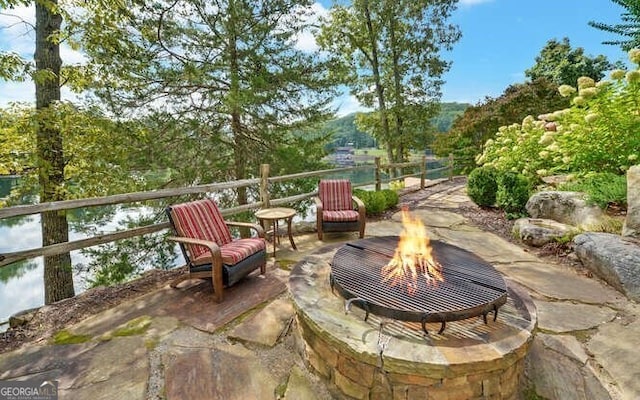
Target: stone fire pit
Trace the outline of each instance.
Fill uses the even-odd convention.
[[[427,323],[429,335],[424,333],[420,323],[397,321],[372,315],[364,322],[364,311],[354,306],[346,311],[344,299],[332,292],[329,281],[330,263],[337,249],[327,247],[317,254],[309,256],[295,266],[290,276],[289,285],[297,317],[297,333],[300,339],[302,355],[315,372],[329,382],[337,397],[348,399],[403,399],[422,398],[467,399],[471,398],[516,399],[527,353],[537,321],[535,306],[526,292],[507,280],[508,300],[501,308],[497,320],[485,324],[482,317],[450,322],[443,334],[437,334],[440,323]]]

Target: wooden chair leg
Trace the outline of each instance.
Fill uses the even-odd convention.
[[[224,287],[222,275],[222,265],[217,265],[214,261],[214,265],[212,265],[212,281],[214,293],[214,299],[216,303],[221,303],[224,299]]]

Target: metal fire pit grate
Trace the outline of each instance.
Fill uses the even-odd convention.
[[[393,258],[399,239],[396,235],[364,239],[345,244],[336,253],[331,264],[330,282],[332,290],[337,290],[346,301],[345,307],[348,312],[352,303],[366,311],[365,321],[370,313],[384,317],[413,322],[421,322],[423,331],[428,334],[425,324],[429,322],[441,322],[439,334],[443,332],[448,321],[455,321],[482,315],[487,324],[487,314],[492,311],[496,320],[499,307],[506,303],[507,297],[506,285],[501,275],[488,263],[472,253],[458,247],[435,240],[431,240],[432,256],[442,267],[443,281],[430,285],[424,280],[419,280],[416,292],[412,294],[408,293],[405,285],[392,286],[382,282],[381,270]]]

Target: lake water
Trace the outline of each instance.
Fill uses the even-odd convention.
[[[10,316],[21,311],[42,306],[44,301],[43,266],[43,257],[33,259],[15,263],[9,266],[0,268],[0,324],[7,321]],[[40,214],[4,219],[0,220],[0,253],[17,251],[41,247],[42,242],[40,222]],[[97,231],[105,233],[116,231],[122,221],[152,210],[143,208],[112,209],[107,222],[94,226]],[[83,292],[88,286],[87,275],[76,271],[78,266],[86,265],[90,260],[79,251],[72,251],[71,257],[74,268],[74,286],[76,294]],[[343,172],[330,178],[347,177],[355,184],[373,182],[373,170],[360,170],[346,176]],[[16,179],[0,177],[0,198],[7,196]],[[76,240],[95,235],[87,235],[70,228],[70,240]],[[181,255],[176,251],[177,259],[176,263],[180,265],[184,262]],[[305,220],[314,220],[315,216],[311,213],[306,216]],[[5,324],[0,326],[0,332],[8,327]],[[429,176],[433,180],[441,176]],[[429,168],[438,168],[433,166],[429,164]]]
[[[0,268],[0,321],[5,322],[12,315],[20,311],[44,305],[43,256],[19,262]],[[42,246],[40,214],[11,218],[0,220],[0,253],[24,250]],[[142,208],[135,209],[117,209],[111,221],[94,227],[103,233],[116,231],[122,221],[149,211]],[[89,260],[79,250],[71,252],[72,265],[74,266],[74,286],[76,294],[83,292],[88,286],[87,275],[79,274],[75,272],[76,267],[88,264]],[[77,240],[90,236],[70,229],[69,236],[70,240]],[[7,329],[3,324],[0,330]]]

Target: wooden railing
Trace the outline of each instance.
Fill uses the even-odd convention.
[[[383,165],[377,157],[374,164],[322,170],[279,176],[269,176],[269,164],[261,165],[260,178],[249,179],[187,187],[121,194],[102,197],[42,203],[4,208],[0,208],[0,219],[41,213],[47,211],[60,211],[88,207],[114,205],[154,200],[184,195],[208,193],[244,187],[259,186],[260,201],[221,210],[224,216],[234,215],[241,212],[260,208],[300,202],[317,195],[317,191],[276,199],[270,197],[269,184],[332,174],[362,170],[374,170],[372,181],[353,185],[358,187],[375,185],[375,190],[380,190],[383,183],[416,176],[420,176],[420,187],[424,188],[427,173],[447,171],[450,179],[453,172],[454,160],[450,154],[446,167],[427,170],[426,156],[417,161]],[[88,238],[50,245],[42,247],[0,254],[0,267],[4,267],[15,262],[40,256],[51,256],[119,240],[153,233],[169,228],[169,222],[156,224],[110,233],[102,234]],[[418,167],[420,172],[382,179],[382,171],[387,170],[407,168]]]

